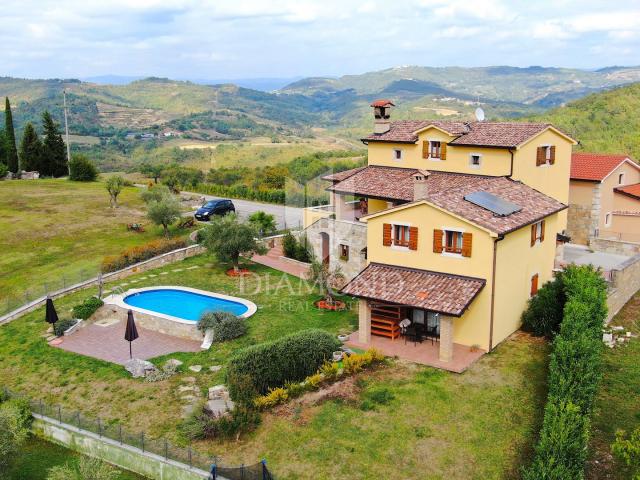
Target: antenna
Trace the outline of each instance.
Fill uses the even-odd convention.
[[[71,162],[70,153],[69,133],[68,124],[67,114],[66,95],[66,89],[63,89],[63,102],[64,110],[65,130],[67,153],[68,172],[70,176],[70,160]]]
[[[485,115],[484,110],[480,107],[478,107],[475,111],[475,116],[478,121],[481,122],[485,119]]]

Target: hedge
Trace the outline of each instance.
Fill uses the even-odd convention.
[[[563,319],[558,333],[553,341],[548,380],[549,388],[543,423],[533,462],[523,473],[524,480],[566,480],[583,479],[589,438],[590,416],[601,377],[603,343],[601,338],[603,325],[607,314],[606,299],[606,285],[599,272],[591,266],[569,266],[563,274],[563,288],[566,299],[563,310]]]
[[[82,303],[74,306],[72,312],[73,316],[77,319],[77,318],[85,320],[89,318],[99,308],[104,305],[103,301],[96,296],[89,297]]]
[[[143,245],[129,248],[125,250],[119,255],[104,257],[101,268],[103,273],[116,271],[139,262],[150,259],[158,255],[182,248],[187,247],[187,242],[183,239],[164,239],[153,241]]]
[[[287,382],[299,382],[317,371],[323,363],[331,358],[333,352],[340,348],[340,342],[331,334],[322,330],[312,329],[298,332],[271,342],[264,343],[252,346],[239,351],[230,358],[227,369],[227,383],[232,398],[236,399],[247,398],[247,387],[255,389],[255,393],[263,395],[271,388],[283,387]]]

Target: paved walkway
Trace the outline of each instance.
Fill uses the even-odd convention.
[[[432,344],[431,340],[425,340],[421,343],[415,343],[411,341],[406,341],[402,338],[392,340],[388,338],[372,335],[370,344],[363,344],[358,341],[358,332],[356,331],[350,335],[349,339],[346,343],[347,346],[360,349],[375,348],[386,355],[392,357],[396,356],[401,359],[446,370],[457,373],[462,373],[481,357],[486,352],[482,350],[471,351],[469,347],[454,343],[453,358],[450,362],[443,362],[439,360],[439,352],[440,342],[435,342]]]
[[[68,337],[61,337],[62,344],[52,346],[76,353],[123,365],[129,358],[129,342],[124,340],[124,333],[126,324],[125,320],[121,320],[116,323],[106,326],[101,326],[97,324],[87,324]],[[138,327],[139,338],[132,343],[133,357],[145,360],[176,352],[200,352],[200,342],[173,336]]]
[[[281,258],[283,254],[282,247],[277,246],[268,251],[266,255],[255,255],[250,259],[255,262],[272,268],[298,277],[304,279],[308,278],[306,276],[309,269],[308,265],[288,261]]]

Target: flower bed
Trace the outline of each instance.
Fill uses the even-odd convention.
[[[330,303],[323,299],[316,302],[314,304],[317,308],[321,309],[334,311],[343,310],[346,308],[346,303],[342,301],[336,300],[332,303]]]

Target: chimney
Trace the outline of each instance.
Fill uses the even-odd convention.
[[[390,100],[386,99],[380,99],[373,102],[371,106],[374,110],[374,134],[384,134],[390,130],[390,111],[393,106],[395,106]]]
[[[413,178],[414,194],[413,199],[414,201],[423,200],[427,198],[428,192],[428,176],[431,174],[427,171],[423,170],[418,170],[413,174]]]

